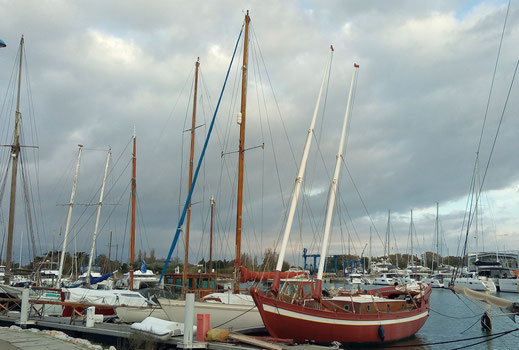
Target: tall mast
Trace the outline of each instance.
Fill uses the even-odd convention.
[[[20,105],[21,77],[24,39],[23,34],[20,43],[20,49],[19,66],[18,77],[17,100],[15,118],[15,124],[13,144],[11,145],[12,169],[10,201],[10,205],[8,227],[8,233],[5,278],[5,283],[9,284],[11,275],[12,253],[14,226],[15,213],[16,191],[18,161],[20,150],[20,144],[19,140],[20,130],[21,114],[19,109]]]
[[[214,206],[215,202],[213,197],[211,197],[211,212],[210,231],[210,243],[209,262],[209,272],[212,273],[212,257],[213,237],[214,217]]]
[[[248,60],[249,23],[250,23],[249,11],[248,9],[245,17],[245,31],[243,56],[242,75],[241,106],[237,121],[240,126],[239,151],[238,174],[237,203],[236,234],[235,269],[234,274],[234,292],[239,294],[239,269],[241,265],[241,245],[242,223],[243,188],[244,166],[244,153],[245,135],[246,113],[247,76]]]
[[[339,148],[337,153],[334,174],[331,182],[330,189],[325,227],[319,263],[317,278],[313,296],[314,300],[320,300],[322,291],[322,280],[329,242],[335,199],[336,193],[340,172],[340,164],[343,157],[343,151],[348,121],[351,109],[351,101],[352,99],[356,74],[359,66],[355,63],[351,81],[346,110],[342,130]]]
[[[111,156],[111,148],[108,151],[103,180],[100,192],[99,203],[98,201],[97,212],[93,236],[93,240],[90,254],[87,272],[87,277],[88,285],[90,285],[91,271],[93,261],[93,257],[95,253],[95,249],[99,223],[102,206],[106,181],[108,174],[109,165]]]
[[[194,83],[193,106],[192,119],[191,138],[190,153],[189,166],[188,191],[191,189],[193,176],[194,151],[195,143],[196,112],[197,100],[198,75],[199,67],[199,57],[195,64],[195,79]],[[185,246],[184,268],[183,273],[183,292],[186,292],[187,281],[188,265],[189,241],[190,228],[191,206],[191,198],[189,202],[186,215]]]
[[[133,290],[134,271],[133,264],[135,257],[135,230],[136,214],[135,216],[136,208],[136,133],[134,128],[133,143],[132,166],[131,193],[131,204],[132,202],[131,211],[131,222],[130,245],[130,276],[129,289]]]
[[[439,254],[439,204],[437,201],[436,210],[436,267],[438,270],[439,272],[439,265],[440,261]]]
[[[389,260],[390,248],[390,224],[391,226],[390,219],[390,210],[388,210],[388,217],[386,235],[386,247],[384,248],[385,252],[384,256],[385,255],[387,250],[387,257]]]
[[[369,266],[369,271],[371,272],[372,252],[372,226],[370,225],[369,242],[369,263],[368,268]]]
[[[275,272],[274,279],[271,290],[274,294],[278,294],[280,283],[280,275],[287,247],[293,221],[303,179],[305,173],[306,165],[310,149],[313,133],[314,135],[315,124],[320,104],[321,97],[323,92],[328,72],[329,72],[333,56],[333,46],[330,46],[330,50],[319,93],[312,119],[310,127],[307,133],[307,137],[298,174],[296,178],[294,190],[291,201],[283,238]]]
[[[413,248],[414,250],[413,243],[413,211],[411,208],[411,223],[410,227],[411,237],[411,267],[413,270],[414,266],[414,255]]]
[[[83,148],[83,145],[79,144],[78,147],[79,147],[76,168],[71,195],[68,207],[67,218],[65,230],[64,238],[60,260],[59,271],[57,281],[57,287],[59,287],[61,282],[64,264],[65,253],[66,249],[68,236],[70,228],[70,224],[72,213],[72,211],[74,204],[75,195],[78,179],[79,174],[81,157]]]

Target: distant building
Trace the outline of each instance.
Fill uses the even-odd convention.
[[[502,267],[506,268],[515,269],[513,270],[519,269],[519,251],[504,251],[502,252],[483,252],[477,253],[477,260],[484,262],[497,262],[501,263]],[[475,266],[476,258],[476,253],[468,253],[468,267],[469,271],[476,271],[476,264]]]

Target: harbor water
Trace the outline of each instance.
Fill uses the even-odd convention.
[[[496,338],[496,333],[517,329],[519,326],[509,317],[497,308],[492,308],[492,331],[488,332],[483,330],[480,321],[486,307],[481,303],[470,300],[462,296],[458,296],[448,289],[433,289],[431,297],[430,310],[430,316],[425,324],[414,337],[385,345],[371,346],[355,346],[347,345],[343,348],[362,349],[484,349],[490,350],[513,349],[519,349],[519,330]],[[497,293],[496,296],[519,302],[519,293]],[[463,339],[474,338],[476,339],[440,344],[432,344],[437,343]],[[487,336],[483,338],[475,338],[475,337]]]

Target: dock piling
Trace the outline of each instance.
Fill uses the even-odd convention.
[[[20,315],[20,327],[25,328],[28,322],[30,306],[29,301],[29,290],[28,288],[24,288],[22,292],[22,299]]]

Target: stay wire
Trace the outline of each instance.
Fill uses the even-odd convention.
[[[476,154],[476,159],[473,170],[471,184],[471,194],[467,200],[467,208],[470,197],[471,202],[474,195],[475,179],[478,159],[487,118],[489,107],[494,85],[498,65],[505,31],[511,2],[511,0],[509,0],[503,26],[497,55],[492,78],[484,116],[484,120],[482,126]],[[468,211],[467,226],[462,256],[464,256],[466,251],[468,240],[469,229],[471,225],[472,217],[472,204]],[[459,269],[457,267],[453,273],[453,279],[455,279]],[[491,159],[492,151],[487,164],[487,169]],[[478,192],[475,205],[477,205],[479,194]],[[479,191],[481,191],[483,185],[482,181]],[[467,216],[467,209],[464,215]],[[458,253],[459,251],[459,246],[460,241],[458,244]],[[500,120],[499,126],[502,124]],[[496,140],[494,138],[494,145]],[[463,221],[465,223],[465,216]],[[515,71],[514,73],[514,79],[515,77]],[[496,136],[499,131],[499,127]],[[494,146],[492,147],[493,151]]]

